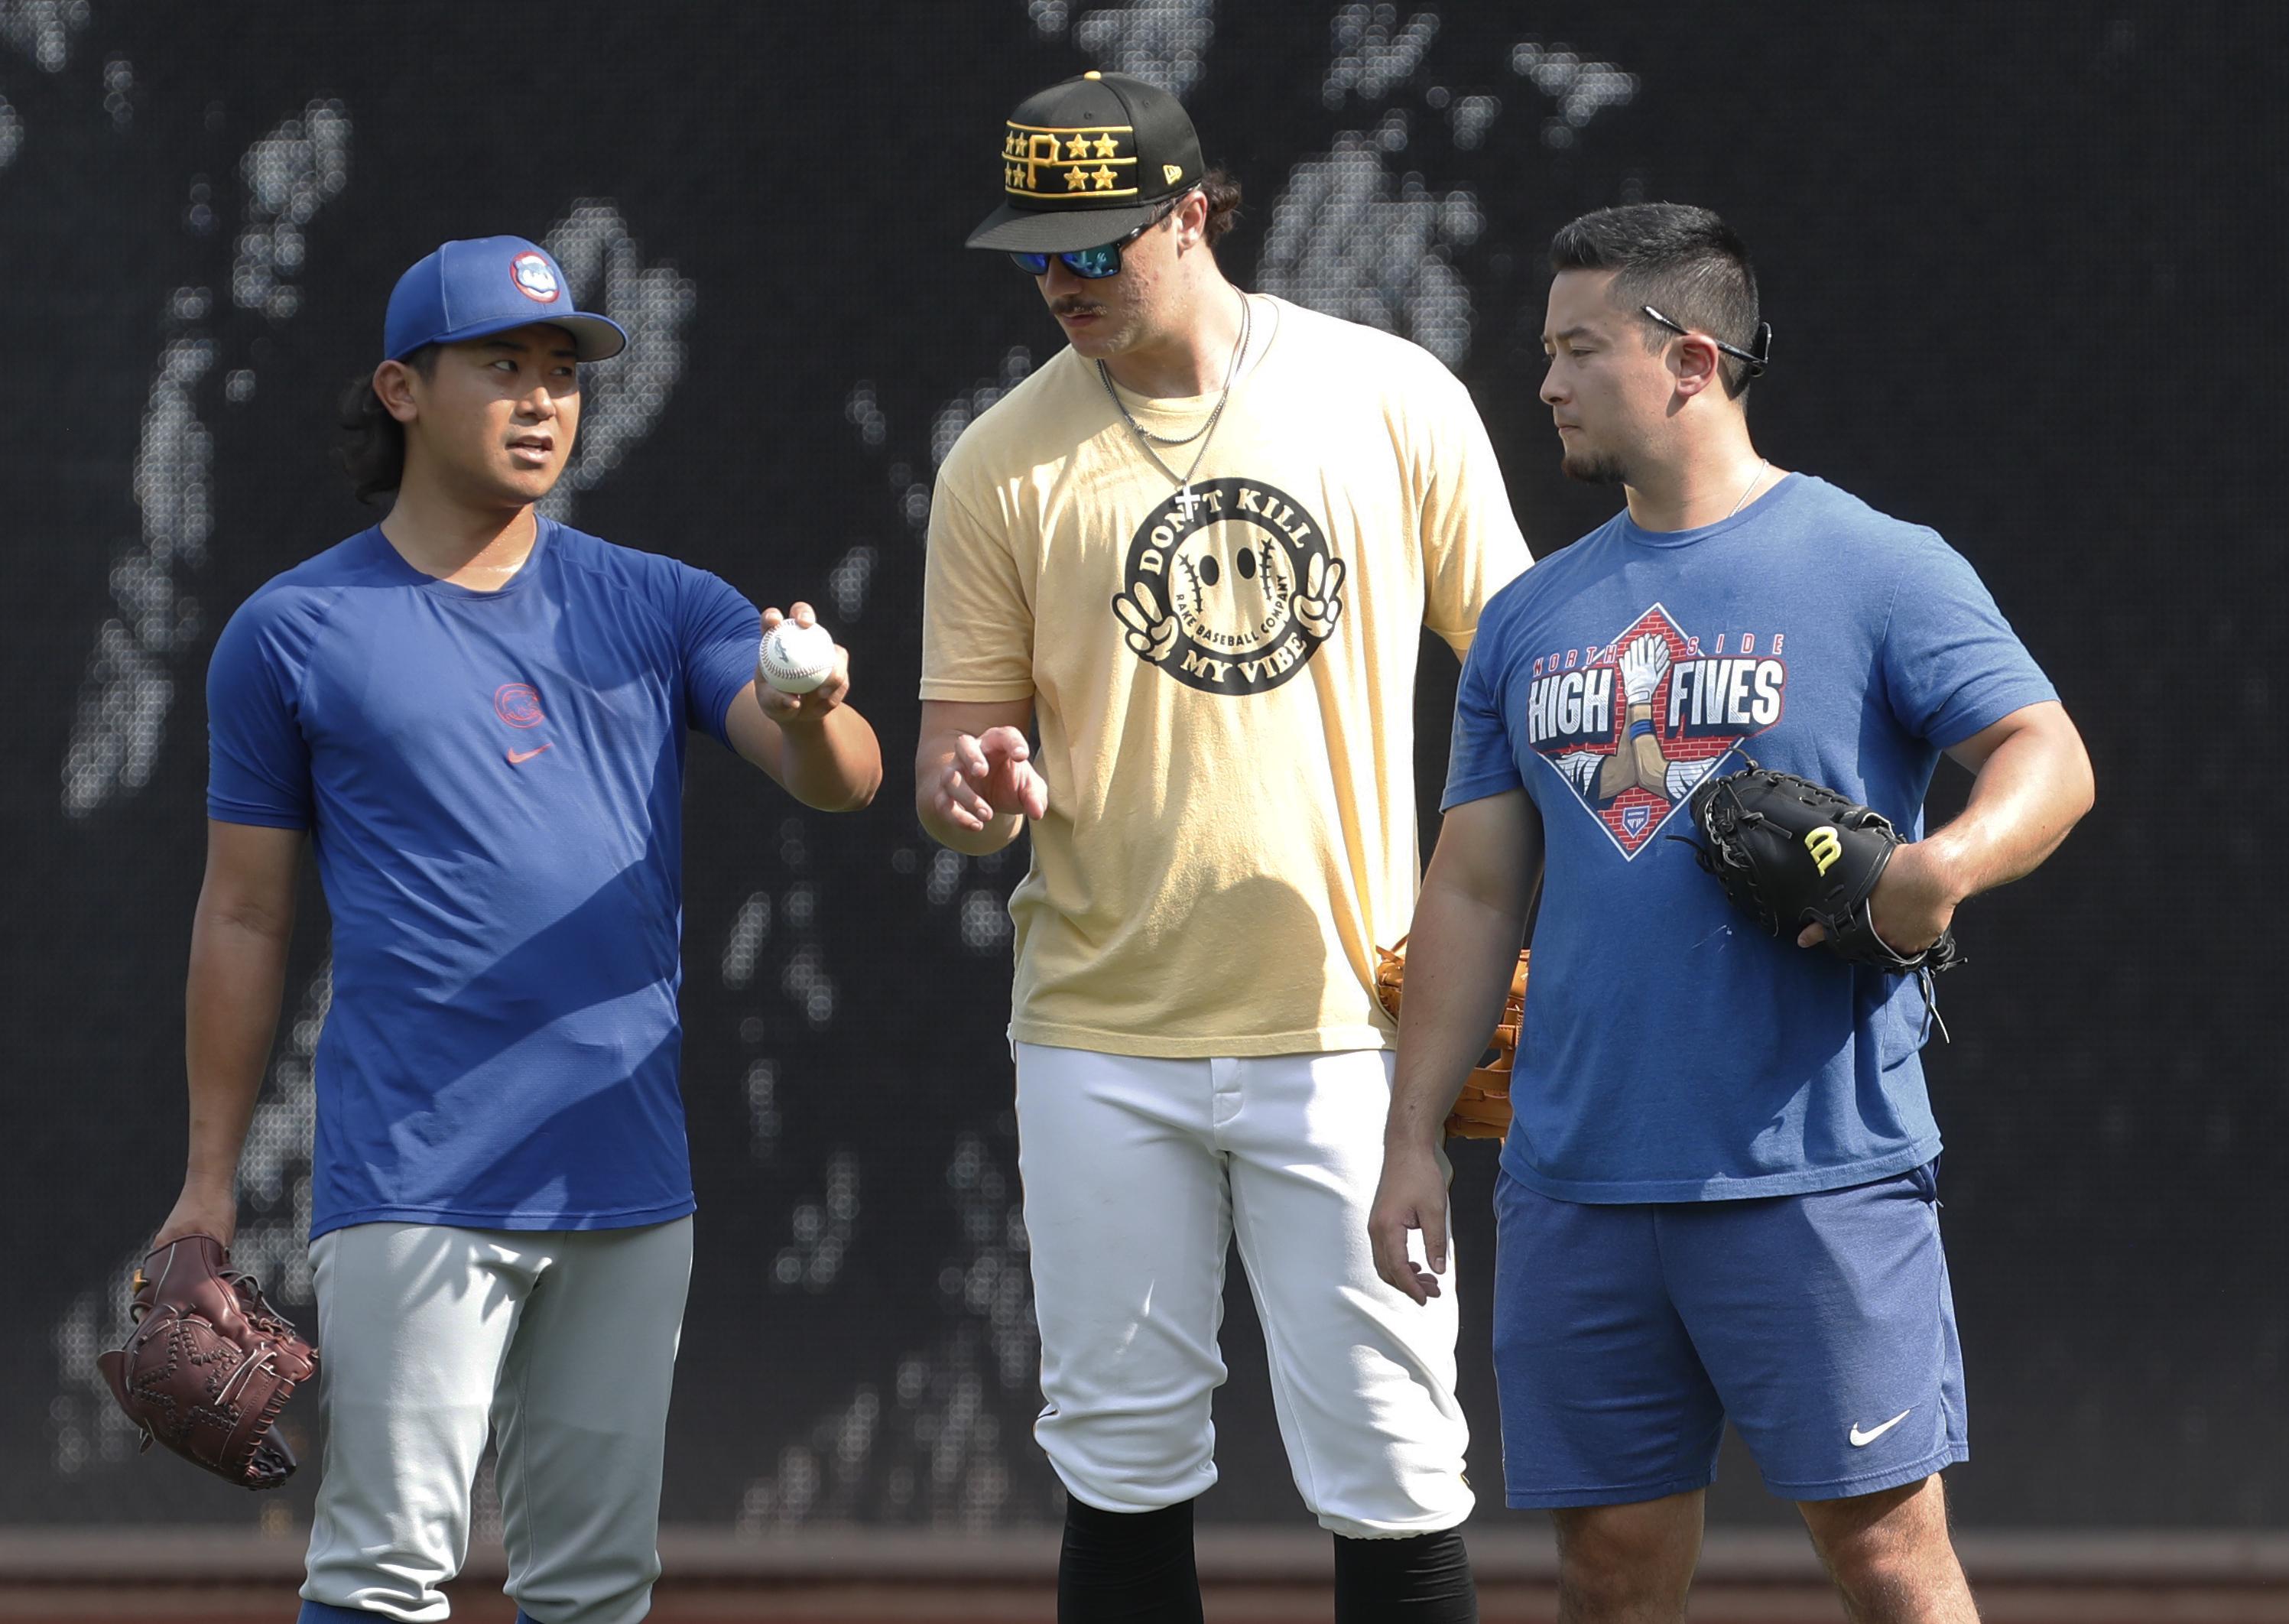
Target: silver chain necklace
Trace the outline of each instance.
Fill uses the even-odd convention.
[[[1751,480],[1732,508],[1725,517],[1728,519],[1739,512],[1769,467],[1769,459],[1761,460],[1758,468],[1753,473]]]
[[[1202,462],[1228,400],[1248,347],[1252,325],[1252,302],[1243,292],[1240,328],[1218,398],[1205,425],[1192,435],[1175,440],[1152,435],[1137,422],[1121,398],[1105,363],[1100,359],[1095,364],[1102,386],[1148,457],[1166,476],[1179,484],[1187,513],[1191,507],[1192,477]],[[1180,476],[1160,457],[1151,442],[1157,436],[1171,446],[1201,442],[1185,473]]]

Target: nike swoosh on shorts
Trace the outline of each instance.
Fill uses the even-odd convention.
[[[1849,1436],[1850,1444],[1854,1447],[1863,1447],[1873,1442],[1895,1427],[1912,1412],[1913,1405],[1870,1430],[1863,1431],[1857,1423],[1853,1424]]]

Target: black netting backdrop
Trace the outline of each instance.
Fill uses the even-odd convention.
[[[2272,7],[1386,5],[1176,0],[500,7],[0,2],[0,521],[5,524],[5,978],[13,1155],[8,1228],[24,1293],[8,1329],[0,1516],[12,1522],[252,1518],[256,1503],[132,1447],[90,1363],[121,1324],[121,1276],[176,1188],[181,1152],[180,984],[203,844],[203,668],[219,626],[263,580],[364,523],[326,457],[331,398],[372,356],[394,276],[441,238],[514,230],[550,243],[583,299],[634,332],[632,356],[594,378],[578,460],[550,509],[610,539],[685,556],[769,602],[809,596],[848,642],[892,776],[867,812],[812,815],[703,740],[690,773],[685,1084],[702,1211],[666,1487],[671,1520],[761,1530],[833,1518],[985,1528],[1056,1516],[1058,1494],[1027,1433],[1039,1400],[1009,1099],[1006,895],[1024,856],[965,861],[929,845],[909,811],[921,541],[932,471],[964,424],[1059,341],[1026,279],[959,242],[994,198],[1000,116],[1030,89],[1095,64],[1175,87],[1249,201],[1224,260],[1242,283],[1400,332],[1437,351],[1476,391],[1536,551],[1559,548],[1609,513],[1614,495],[1563,482],[1538,387],[1543,245],[1576,212],[1663,197],[1719,207],[1757,251],[1778,345],[1753,410],[1762,448],[1948,535],[1978,566],[2085,726],[2099,768],[2100,810],[2038,878],[1970,907],[1932,1084],[1947,1139],[1945,1220],[1970,1371],[1974,1458],[1952,1478],[1973,1525],[2260,1524],[2289,1517],[2289,1089],[2261,1011],[2281,895],[2261,829],[2283,789],[2278,405],[2282,19]],[[275,1063],[248,1152],[242,1256],[305,1309],[310,1050],[327,1004],[325,915],[310,886]],[[1296,1518],[1247,1298],[1235,1281],[1215,1518]],[[1500,1484],[1487,1340],[1491,1149],[1457,1156],[1474,1480]],[[1426,808],[1441,767],[1454,665],[1434,650],[1422,690]],[[1780,1517],[1735,1452],[1713,1507],[1720,1522]]]

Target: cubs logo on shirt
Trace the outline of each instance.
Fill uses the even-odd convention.
[[[530,728],[546,720],[537,691],[527,683],[514,683],[501,685],[495,692],[493,701],[496,713],[501,720],[514,727]]]
[[[1533,659],[1528,690],[1528,743],[1597,820],[1625,859],[1633,859],[1658,833],[1718,762],[1743,740],[1776,724],[1783,713],[1786,682],[1785,633],[1717,633],[1708,641],[1681,627],[1663,604],[1655,604],[1606,644],[1554,650]]]

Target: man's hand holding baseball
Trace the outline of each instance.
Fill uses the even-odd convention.
[[[726,735],[738,754],[761,768],[802,804],[822,811],[855,810],[869,804],[882,778],[879,743],[866,719],[847,703],[850,685],[849,650],[836,643],[831,668],[814,689],[793,692],[774,685],[760,651],[754,678],[724,717]],[[797,600],[786,614],[770,607],[762,612],[762,648],[770,649],[771,634],[784,625],[818,627],[812,605]],[[752,708],[743,696],[753,693]]]
[[[833,672],[815,689],[808,692],[788,692],[773,686],[759,658],[755,691],[758,702],[765,715],[782,728],[819,725],[826,715],[842,704],[849,692],[849,651],[837,642]],[[762,632],[766,638],[784,622],[809,628],[818,625],[816,612],[810,604],[798,600],[786,615],[774,606],[762,610]]]

